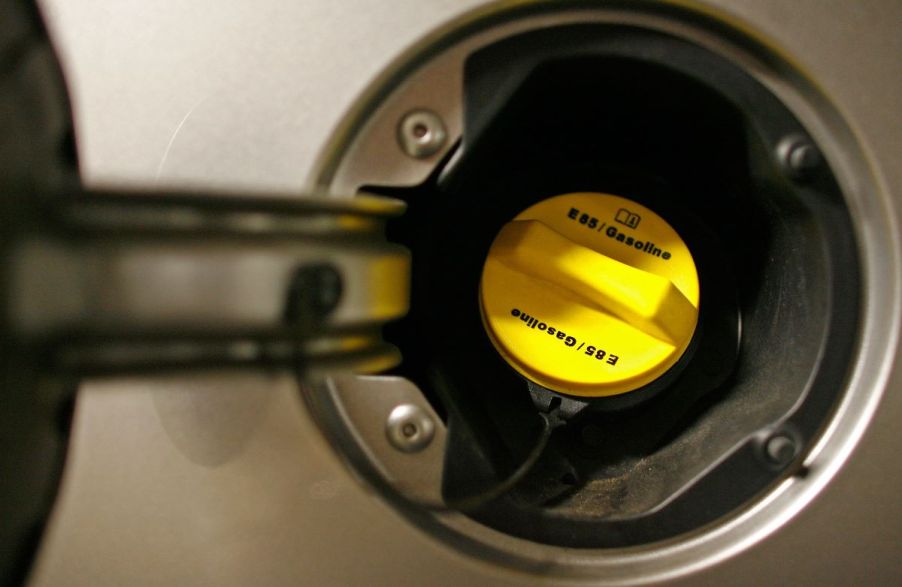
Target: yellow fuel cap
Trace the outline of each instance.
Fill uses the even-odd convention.
[[[554,391],[585,397],[611,396],[629,392],[649,384],[673,367],[690,345],[698,321],[699,287],[697,269],[688,247],[670,225],[650,209],[619,196],[596,193],[572,193],[549,198],[530,207],[504,226],[491,246],[483,270],[480,287],[480,305],[484,326],[495,348],[512,367],[527,378]]]

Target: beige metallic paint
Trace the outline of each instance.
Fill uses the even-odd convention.
[[[62,493],[32,584],[43,585],[460,585],[552,584],[550,580],[496,569],[451,550],[410,525],[356,480],[336,457],[308,416],[291,378],[282,374],[232,374],[87,383],[79,400],[70,460]],[[301,189],[316,155],[352,100],[391,59],[415,39],[476,3],[443,1],[293,2],[288,0],[163,2],[44,0],[74,93],[86,177],[91,184],[243,185],[261,189]],[[897,498],[902,472],[897,446],[902,439],[902,374],[895,372],[868,432],[838,476],[809,507],[774,535],[726,563],[681,580],[680,584],[888,584],[902,582],[902,501]],[[892,200],[890,212],[898,224],[902,210],[902,120],[899,115],[902,3],[891,1],[781,0],[712,0],[706,3],[750,31],[762,31],[814,79],[855,130]]]

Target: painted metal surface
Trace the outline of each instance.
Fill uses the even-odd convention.
[[[561,584],[557,579],[505,570],[455,552],[410,524],[351,474],[313,424],[290,375],[281,373],[211,373],[192,376],[110,380],[85,383],[77,408],[70,458],[61,496],[32,581],[32,585],[235,585],[456,584],[488,585]],[[90,185],[251,187],[259,191],[302,190],[333,128],[356,97],[391,60],[425,33],[481,2],[397,0],[329,2],[256,1],[128,2],[44,0],[43,5],[69,77],[86,179]],[[894,369],[870,427],[842,470],[811,504],[771,537],[722,564],[677,580],[683,584],[805,584],[896,583],[902,578],[897,546],[902,540],[902,502],[895,496],[902,479],[902,465],[896,455],[902,411],[902,375]],[[757,36],[761,34],[814,80],[851,125],[882,185],[884,199],[862,214],[896,223],[902,220],[902,171],[896,162],[902,146],[902,80],[898,75],[902,5],[893,1],[854,3],[837,1],[711,0],[701,5]],[[899,248],[885,254],[898,260]]]

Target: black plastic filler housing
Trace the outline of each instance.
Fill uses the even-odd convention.
[[[843,386],[856,337],[859,296],[858,258],[848,212],[829,166],[815,156],[793,170],[779,156],[786,138],[814,145],[802,125],[774,95],[732,63],[700,47],[666,35],[623,26],[579,24],[513,36],[476,52],[466,63],[464,84],[465,126],[460,152],[438,169],[429,181],[413,189],[376,188],[407,200],[411,208],[389,236],[409,246],[414,256],[411,315],[387,333],[406,357],[399,372],[415,381],[447,419],[449,436],[444,482],[445,499],[489,526],[533,541],[575,547],[621,547],[660,540],[700,527],[741,506],[783,475],[802,474],[799,458],[832,409]],[[701,316],[695,349],[680,372],[613,401],[588,402],[547,392],[514,372],[493,349],[480,322],[477,295],[480,272],[489,246],[502,225],[531,204],[554,195],[578,191],[613,193],[636,201],[660,213],[687,241],[701,273]],[[776,460],[764,447],[775,433],[789,440],[788,458]]]

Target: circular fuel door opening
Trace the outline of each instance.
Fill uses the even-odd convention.
[[[387,376],[331,380],[308,398],[323,426],[360,474],[415,523],[470,554],[523,571],[553,568],[556,575],[622,583],[677,576],[746,547],[793,516],[821,488],[858,434],[873,398],[856,373],[892,342],[867,330],[887,298],[878,276],[897,275],[883,252],[895,246],[889,231],[876,247],[873,217],[866,228],[852,211],[875,208],[873,179],[841,116],[786,61],[723,22],[672,7],[562,9],[560,3],[538,3],[463,22],[397,66],[366,94],[323,163],[315,181],[335,192],[366,191],[401,199],[409,206],[405,215],[387,226],[388,238],[413,252],[410,314],[385,328],[385,339],[399,347],[404,362]],[[408,452],[409,443],[391,441],[385,424],[396,407],[409,404],[427,414],[435,428],[429,444]],[[418,120],[432,140],[429,154],[416,150]]]
[[[508,364],[529,380],[556,392],[583,397],[605,397],[631,392],[651,384],[677,365],[689,348],[698,322],[699,279],[692,253],[676,231],[660,216],[642,204],[612,195],[596,193],[571,193],[547,199],[531,206],[504,225],[489,250],[480,281],[480,308],[484,326],[493,344]]]

